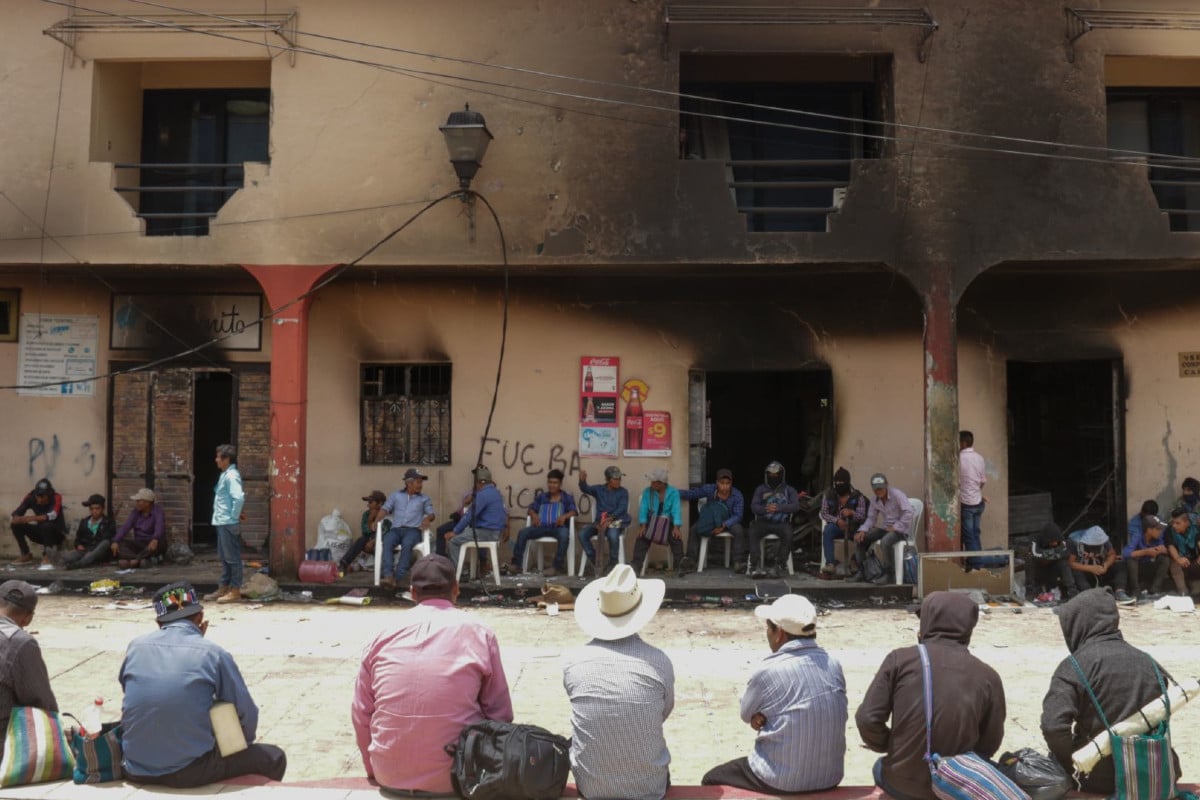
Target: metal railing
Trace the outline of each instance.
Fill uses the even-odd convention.
[[[1189,160],[1185,163],[1169,158],[1156,158],[1152,159],[1119,157],[1114,160],[1145,166],[1148,180],[1161,211],[1168,214],[1171,231],[1200,231],[1200,213],[1200,174]]]
[[[244,185],[244,163],[118,163],[113,166],[118,170],[140,170],[138,184],[131,186],[115,186],[115,192],[136,195],[135,207],[137,216],[147,221],[147,235],[207,235],[208,221],[217,216],[224,203]]]
[[[841,207],[834,202],[835,189],[849,187],[852,159],[791,159],[787,160],[732,160],[725,162],[734,175],[727,187],[733,190],[738,212],[746,215],[749,231],[826,231],[826,218]]]

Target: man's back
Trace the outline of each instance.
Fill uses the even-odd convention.
[[[759,732],[749,762],[755,774],[768,785],[783,790],[799,792],[829,788],[840,783],[844,773],[845,731],[848,713],[845,681],[841,664],[811,640],[793,639],[765,659],[752,675],[741,701],[741,714],[746,723],[756,713],[762,714],[767,722]]]
[[[235,703],[248,743],[255,739],[258,711],[231,656],[220,646],[205,639],[196,625],[186,619],[166,624],[158,630],[135,639],[129,646],[120,673],[124,694],[122,713],[123,747],[127,771],[140,776],[157,776],[177,772],[214,749],[215,743],[209,712],[215,700]]]
[[[572,770],[580,792],[590,800],[617,798],[624,800],[659,800],[668,787],[670,757],[662,731],[663,722],[671,713],[674,702],[674,671],[667,655],[635,635],[613,641],[593,640],[564,657],[564,686],[571,702],[573,731],[571,753]]]
[[[368,774],[382,786],[396,789],[450,792],[450,758],[442,748],[456,740],[464,726],[486,719],[512,722],[511,700],[494,633],[489,627],[455,608],[449,600],[431,599],[404,613],[397,629],[379,635],[366,649],[356,685],[351,715]]]
[[[50,711],[58,711],[56,700],[50,686],[46,668],[36,640],[7,617],[0,615],[0,719],[4,720],[6,726],[13,707],[18,705],[33,706]],[[6,734],[4,728],[0,726],[0,746],[4,742]]]

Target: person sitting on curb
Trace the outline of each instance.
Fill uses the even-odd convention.
[[[881,584],[889,583],[892,572],[893,548],[896,542],[908,538],[915,515],[908,497],[900,490],[890,486],[884,473],[875,473],[870,480],[873,495],[870,501],[866,519],[862,522],[855,536],[857,555],[857,572],[851,577],[851,581],[863,582],[866,578],[864,569],[868,551],[875,542],[879,541],[880,561],[883,567],[883,574],[875,579],[874,583]]]
[[[74,549],[63,555],[64,566],[68,569],[80,568],[107,561],[111,555],[110,549],[115,533],[115,523],[106,512],[106,499],[101,494],[92,494],[83,504],[89,511],[89,516],[80,520],[75,536]]]
[[[119,558],[119,566],[123,569],[150,565],[151,560],[160,557],[165,551],[165,514],[161,506],[156,505],[156,493],[148,488],[141,488],[131,498],[135,506],[127,519],[117,531],[110,546],[112,554]]]
[[[848,714],[845,677],[840,663],[817,645],[817,610],[808,599],[796,594],[786,594],[769,605],[758,605],[754,614],[766,623],[766,637],[771,653],[754,671],[740,702],[741,718],[758,733],[751,756],[735,759],[709,770],[703,777],[702,785],[729,785],[760,793],[778,795],[828,790],[838,785],[844,776],[845,732]]]
[[[431,525],[435,517],[432,500],[422,492],[424,482],[428,477],[415,468],[408,468],[403,477],[404,487],[391,495],[382,506],[382,512],[389,515],[391,526],[382,541],[382,552],[376,555],[381,561],[380,587],[394,591],[399,581],[405,577],[411,564],[414,548],[421,542],[424,529]],[[398,544],[400,548],[399,564],[395,564],[395,551]]]
[[[367,775],[388,791],[416,794],[452,795],[451,758],[444,750],[446,743],[456,741],[463,728],[486,719],[512,723],[513,708],[495,631],[476,616],[455,608],[459,592],[454,565],[448,558],[434,554],[418,559],[411,570],[411,590],[416,606],[397,615],[394,627],[378,635],[365,649],[354,688],[351,716],[356,740]],[[434,681],[414,678],[426,674],[436,674]]]
[[[1067,547],[1061,529],[1054,522],[1047,522],[1039,532],[1031,548],[1033,585],[1036,592],[1036,602],[1044,604],[1054,602],[1054,589],[1059,588],[1059,597],[1065,600],[1078,594],[1067,559]]]
[[[1004,685],[996,670],[969,652],[970,638],[979,618],[979,606],[965,594],[935,591],[924,598],[918,612],[920,620],[918,643],[925,645],[935,679],[933,685],[932,751],[946,757],[973,752],[988,760],[997,752],[1003,739],[1006,714]],[[916,645],[889,652],[868,688],[854,719],[863,741],[870,750],[884,754],[875,762],[873,773],[876,786],[896,800],[935,800],[929,766],[925,759],[927,743],[923,665]]]
[[[1067,561],[1076,590],[1080,592],[1102,585],[1111,585],[1115,589],[1117,603],[1130,604],[1137,602],[1123,588],[1126,584],[1126,564],[1120,561],[1108,535],[1098,526],[1092,526],[1084,530],[1071,533],[1067,536],[1068,548]]]
[[[591,640],[562,656],[563,684],[570,702],[572,731],[570,756],[571,768],[581,797],[593,798],[621,798],[625,800],[661,800],[670,784],[669,766],[671,759],[662,726],[673,710],[675,675],[669,656],[637,635],[654,617],[664,600],[665,582],[655,579],[638,579],[631,565],[617,565],[608,576],[588,582],[576,599],[574,613],[576,624]]]
[[[1200,528],[1193,519],[1191,512],[1185,507],[1179,507],[1172,512],[1170,537],[1167,545],[1170,558],[1169,573],[1178,596],[1189,596],[1191,593],[1188,581],[1200,578]]]
[[[374,554],[376,523],[383,521],[383,534],[385,538],[391,527],[391,521],[381,509],[387,498],[381,490],[374,490],[362,499],[367,503],[367,507],[362,513],[360,524],[360,537],[353,542],[339,561],[339,574],[343,574],[357,570],[357,560],[362,553]]]
[[[732,561],[735,574],[743,574],[746,568],[746,533],[742,523],[745,505],[743,494],[733,486],[733,474],[731,470],[724,468],[717,470],[715,483],[680,491],[680,499],[688,501],[702,499],[706,501],[696,525],[690,533],[687,544],[687,555],[691,566],[698,565],[701,540],[727,532],[732,536]]]
[[[824,562],[821,568],[822,576],[835,575],[838,563],[836,557],[835,540],[852,538],[867,517],[868,503],[866,497],[851,484],[851,473],[842,466],[835,473],[831,487],[823,495],[819,515],[824,524],[822,532],[822,539]]]
[[[1072,754],[1106,728],[1085,688],[1076,666],[1082,671],[1107,719],[1114,724],[1138,713],[1142,707],[1161,696],[1163,689],[1156,674],[1156,662],[1146,653],[1125,642],[1119,628],[1119,612],[1113,596],[1106,587],[1085,590],[1058,610],[1059,623],[1071,656],[1061,662],[1055,671],[1043,702],[1041,729],[1050,753],[1070,775],[1074,773]],[[1112,796],[1115,790],[1114,758],[1110,755],[1101,760],[1080,782],[1081,792]],[[1172,751],[1176,775],[1181,775],[1178,756]],[[1171,678],[1165,670],[1157,668],[1164,682]]]
[[[620,561],[620,538],[631,522],[629,512],[629,491],[620,485],[624,475],[618,466],[612,465],[604,470],[605,484],[599,487],[587,484],[587,473],[584,469],[579,471],[579,486],[581,493],[592,496],[596,500],[593,515],[594,523],[586,526],[577,534],[580,545],[593,567],[595,575],[607,575]],[[598,552],[591,543],[592,537],[603,536],[609,545],[607,563],[601,572],[598,560]]]
[[[1159,594],[1164,591],[1170,568],[1171,560],[1166,543],[1165,531],[1166,527],[1165,523],[1155,515],[1142,516],[1140,527],[1135,536],[1132,533],[1122,552],[1122,561],[1126,566],[1126,593],[1136,599],[1141,593],[1143,585],[1147,586],[1150,594]]]
[[[177,582],[161,587],[152,596],[158,629],[134,640],[129,645],[118,676],[124,692],[121,721],[125,777],[132,783],[161,785],[173,788],[194,788],[242,775],[262,775],[275,782],[283,779],[288,761],[280,747],[255,742],[259,711],[232,656],[225,649],[205,638],[208,624],[195,591],[189,582]],[[248,748],[227,756],[221,754],[215,737],[211,712],[215,703],[232,703]]]
[[[538,538],[553,536],[558,540],[552,567],[543,571],[543,577],[553,577],[566,570],[566,559],[570,542],[569,521],[578,514],[573,495],[562,490],[563,471],[554,468],[547,475],[547,489],[543,492],[538,492],[528,509],[531,525],[520,530],[512,554],[511,566],[514,573],[519,574],[523,569],[523,559],[527,545]]]
[[[51,482],[46,478],[37,482],[33,490],[23,498],[22,503],[11,513],[11,530],[17,542],[20,554],[14,563],[19,564],[31,563],[33,559],[27,539],[43,546],[42,565],[53,564],[59,546],[64,542],[66,534],[65,521],[62,512],[62,496],[56,492]]]
[[[19,580],[9,580],[0,585],[0,714],[5,720],[9,719],[13,708],[19,706],[35,707],[50,712],[58,712],[58,705],[37,640],[25,630],[33,620],[38,601],[35,586]],[[4,749],[8,725],[0,725],[0,749]],[[23,752],[17,744],[16,753]]]

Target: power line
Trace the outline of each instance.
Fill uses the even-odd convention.
[[[710,101],[714,99],[706,96],[552,72],[517,66],[493,63],[394,46],[297,29],[296,34],[329,41],[429,59],[570,82],[679,99]],[[882,120],[872,123],[886,127],[1011,143],[1054,147],[1132,157],[1141,157],[1189,162],[1200,162],[1200,158],[1196,157],[1046,140],[969,131],[922,125],[919,116],[916,124]],[[849,116],[740,101],[722,100],[723,104],[737,107],[790,114],[819,119],[857,123],[863,120]],[[254,27],[269,28],[268,24],[231,16],[173,6],[151,0],[125,0],[127,2],[188,15],[227,21]]]

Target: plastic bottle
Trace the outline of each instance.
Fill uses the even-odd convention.
[[[102,697],[96,697],[92,704],[83,714],[81,725],[83,729],[81,732],[86,739],[94,739],[100,736],[102,725],[102,713],[104,701]]]

